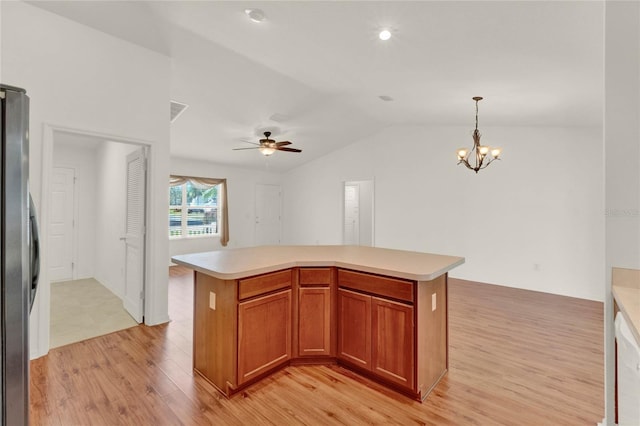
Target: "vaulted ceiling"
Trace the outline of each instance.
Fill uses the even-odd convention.
[[[484,96],[480,106],[480,127],[501,126],[602,126],[603,91],[603,2],[537,1],[526,2],[308,1],[149,1],[30,1],[29,3],[173,58],[171,98],[190,106],[172,126],[171,155],[248,167],[267,167],[275,171],[285,171],[393,125],[463,125],[473,129],[475,109],[472,96]],[[304,152],[300,154],[278,153],[266,160],[256,151],[232,151],[232,148],[249,146],[242,139],[255,140],[263,129],[273,129],[277,140],[288,139]],[[244,11],[248,8],[261,8],[266,19],[259,23],[250,21]],[[462,133],[459,141],[424,141],[428,143],[451,143],[452,151],[470,138]],[[389,41],[379,40],[378,32],[385,27],[393,32]],[[380,96],[393,98],[385,102]]]

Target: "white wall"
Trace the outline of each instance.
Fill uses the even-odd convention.
[[[94,269],[96,230],[95,216],[96,212],[96,181],[95,177],[96,165],[96,152],[95,145],[84,146],[78,143],[70,143],[65,133],[59,133],[55,135],[53,155],[53,167],[60,167],[73,168],[75,172],[76,183],[75,188],[75,203],[77,207],[74,235],[74,279],[80,279],[94,277]]]
[[[96,259],[95,278],[120,298],[124,298],[125,262],[125,243],[119,239],[125,235],[126,227],[126,183],[127,171],[126,158],[128,154],[141,148],[135,145],[113,142],[104,142],[99,145],[96,153],[97,159],[96,176],[96,237],[95,241]]]
[[[228,193],[229,232],[230,238],[227,248],[252,246],[255,242],[255,189],[257,183],[278,185],[281,181],[280,174],[256,170],[251,170],[205,162],[172,157],[171,162],[171,173],[178,175],[219,178],[226,178]],[[218,237],[199,237],[175,240],[170,240],[170,255],[216,250],[222,248]]]
[[[151,183],[149,199],[150,215],[148,225],[147,297],[145,303],[145,321],[151,324],[167,321],[167,272],[168,242],[166,237],[168,200],[166,180],[169,173],[169,111],[170,63],[166,57],[21,2],[0,2],[2,10],[2,82],[26,88],[31,100],[30,121],[30,182],[36,206],[45,224],[47,209],[41,201],[43,191],[42,164],[50,166],[51,157],[48,124],[144,141],[151,145],[150,169]],[[49,316],[49,285],[44,258],[41,284],[31,317],[31,356],[43,356],[48,350]]]
[[[375,177],[375,246],[465,256],[466,264],[452,271],[451,276],[466,279],[602,301],[603,215],[603,178],[601,128],[484,128],[483,143],[504,147],[504,158],[476,174],[456,164],[455,149],[472,143],[469,127],[394,127],[296,169],[282,176],[285,193],[284,223],[286,223],[284,241],[291,244],[339,244],[341,240],[342,200],[342,181]]]
[[[372,246],[374,245],[373,226],[373,215],[374,201],[373,197],[374,191],[374,181],[358,181],[359,189],[359,225],[360,245]]]
[[[606,1],[605,40],[605,149],[606,229],[606,269],[603,277],[605,304],[605,424],[614,426],[615,350],[614,342],[613,303],[611,293],[611,267],[640,269],[640,55],[640,3],[634,2]]]

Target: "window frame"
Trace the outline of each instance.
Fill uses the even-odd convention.
[[[170,240],[181,240],[195,238],[221,238],[221,226],[222,214],[219,200],[217,200],[215,209],[216,213],[216,219],[215,224],[216,232],[208,233],[190,233],[190,228],[188,223],[189,217],[189,209],[210,207],[212,206],[200,205],[189,205],[187,198],[187,186],[190,182],[188,181],[182,184],[169,187],[169,217],[168,236]],[[176,235],[172,235],[171,218],[171,210],[178,210],[179,209],[181,213],[181,219],[180,234]],[[179,205],[171,204],[171,189],[176,187],[180,187],[182,191],[181,200],[183,202]],[[221,183],[214,184],[217,188],[217,193],[220,194],[222,187]],[[194,227],[201,227],[204,225],[191,225]]]

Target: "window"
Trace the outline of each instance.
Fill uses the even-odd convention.
[[[192,237],[220,236],[222,245],[225,246],[228,239],[228,226],[223,225],[226,221],[226,180],[177,176],[171,176],[169,191],[169,237],[173,239]]]

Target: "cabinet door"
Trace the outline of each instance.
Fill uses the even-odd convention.
[[[371,362],[371,296],[361,294],[342,289],[338,289],[339,314],[338,337],[338,357],[351,363],[370,370]]]
[[[291,289],[238,304],[238,384],[241,384],[267,371],[291,358]]]
[[[371,302],[372,316],[372,366],[371,370],[379,376],[413,390],[414,384],[414,318],[412,306],[373,297]]]
[[[302,287],[299,291],[299,307],[298,344],[300,356],[317,356],[330,355],[331,319],[331,290],[327,287],[322,288],[306,287]]]

